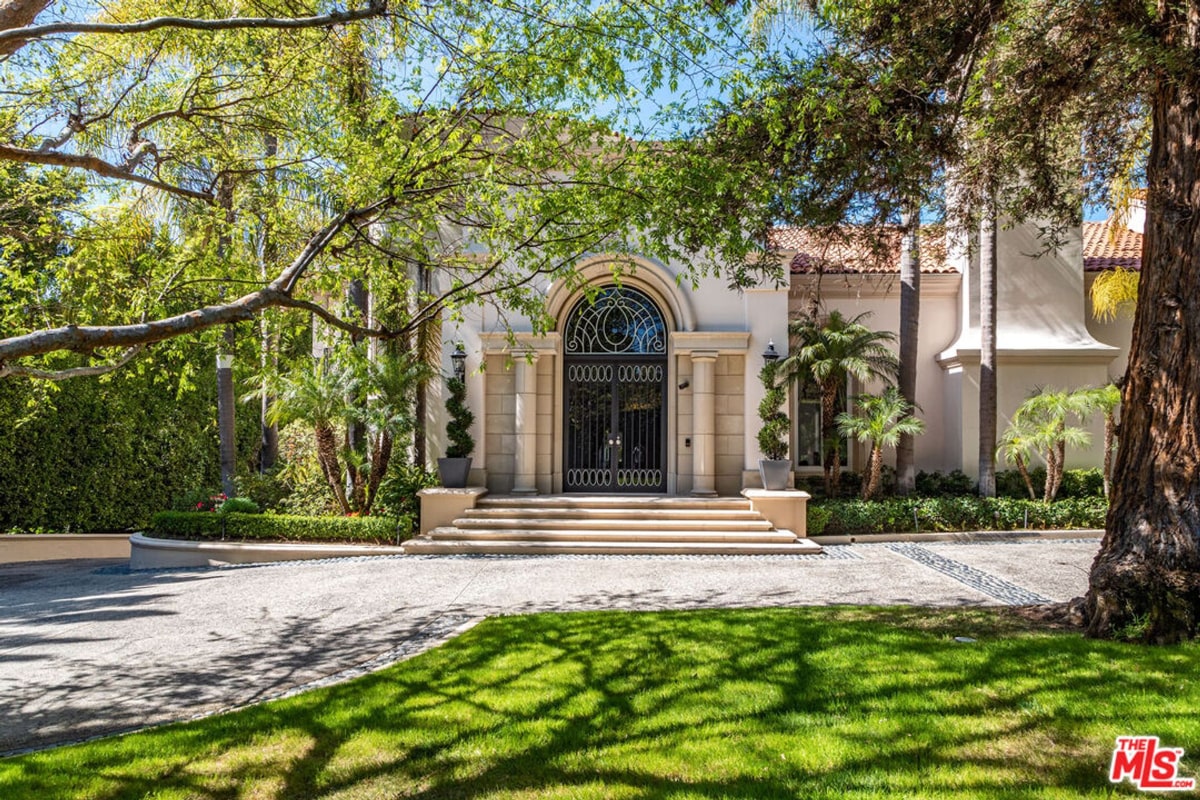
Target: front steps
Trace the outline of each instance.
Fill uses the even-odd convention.
[[[438,527],[403,544],[406,554],[668,554],[767,555],[820,553],[821,547],[786,530],[777,530],[743,498],[701,498],[662,496],[603,496],[560,495],[483,497],[450,525]]]

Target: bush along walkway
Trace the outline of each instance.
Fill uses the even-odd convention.
[[[843,499],[813,501],[808,508],[808,536],[864,535],[886,533],[921,533],[995,530],[999,531],[1103,528],[1108,507],[1105,497],[1066,498],[1051,503],[1002,497],[990,498],[959,496],[955,497],[910,497],[868,501]]]

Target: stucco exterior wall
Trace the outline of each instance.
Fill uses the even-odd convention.
[[[946,384],[947,376],[937,362],[938,355],[955,340],[958,332],[960,275],[927,274],[922,276],[918,343],[917,416],[927,422],[927,431],[915,440],[915,460],[920,470],[946,470],[960,467],[956,459],[948,455],[950,443],[956,441],[955,428],[948,423],[955,411],[949,404],[950,393]],[[870,328],[895,332],[899,330],[899,275],[825,275],[819,280],[819,290],[826,310],[837,309],[850,318],[868,311],[871,315],[862,322]],[[805,312],[818,285],[817,276],[797,275],[793,280],[789,301],[789,314],[793,319]],[[850,468],[857,470],[865,464],[865,451],[860,447],[851,447]],[[850,394],[879,390],[878,386],[852,386]],[[894,464],[894,453],[885,450],[885,463]],[[804,472],[820,473],[820,466],[799,468]],[[898,340],[891,348],[898,352]]]

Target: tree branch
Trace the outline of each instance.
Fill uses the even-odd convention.
[[[0,160],[81,169],[106,177],[137,183],[177,195],[210,203],[214,200],[212,192],[202,192],[166,183],[153,178],[145,177],[126,170],[119,166],[93,156],[27,149],[0,144]]]
[[[124,366],[146,349],[143,344],[128,348],[115,362],[107,364],[73,368],[61,370],[44,370],[16,365],[6,364],[0,361],[0,378],[11,376],[18,377],[26,377],[57,381],[80,377],[94,377],[112,372]]]
[[[111,326],[70,326],[34,332],[0,340],[0,376],[25,368],[12,364],[14,360],[63,350],[85,352],[108,347],[136,347],[221,325],[251,319],[266,308],[296,304],[291,295],[304,272],[349,222],[373,214],[394,202],[392,198],[385,198],[367,206],[342,213],[311,237],[295,260],[267,286],[224,304],[205,307],[167,318],[135,324]]]
[[[307,17],[234,17],[222,19],[200,19],[181,17],[160,17],[129,23],[58,22],[39,25],[27,25],[0,31],[0,56],[11,54],[30,41],[57,35],[86,33],[123,35],[143,33],[166,28],[206,31],[218,31],[240,29],[301,29],[332,26],[380,16],[386,12],[386,0],[370,0],[366,8],[332,12],[327,14]]]

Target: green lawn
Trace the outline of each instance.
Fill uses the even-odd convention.
[[[1015,617],[988,610],[819,608],[740,611],[542,615],[489,620],[447,645],[367,678],[217,718],[0,761],[1,798],[392,798],[633,798],[1073,797],[1111,794],[1106,771],[1117,734],[1159,735],[1164,746],[1182,747],[1184,774],[1200,773],[1200,646],[1153,649],[1031,629]]]

